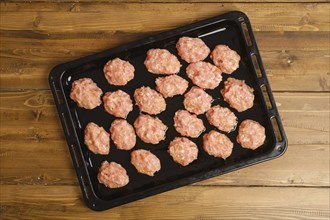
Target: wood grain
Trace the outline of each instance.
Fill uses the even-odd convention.
[[[2,123],[0,139],[1,143],[0,152],[1,164],[1,184],[43,184],[68,185],[77,184],[76,179],[68,150],[51,95],[49,91],[31,91],[29,92],[0,92],[0,98],[1,106],[0,110]],[[197,184],[208,185],[251,185],[294,186],[329,186],[329,162],[328,158],[329,152],[329,120],[323,120],[329,116],[329,94],[317,93],[274,93],[290,144],[288,152],[282,158],[263,164],[209,180]],[[305,161],[309,161],[307,166],[301,166]],[[298,120],[303,117],[306,120]],[[30,164],[27,168],[26,164]]]
[[[216,0],[183,0],[118,0],[82,0],[78,1],[66,0],[3,0],[0,5],[0,219],[187,219],[199,220],[240,219],[330,219],[330,193],[330,135],[330,77],[329,61],[330,53],[330,4],[329,0],[297,0],[293,2],[286,0],[225,0],[220,2]],[[280,158],[131,203],[103,212],[92,212],[83,203],[81,193],[47,80],[49,71],[56,65],[155,34],[232,10],[241,10],[249,16],[263,61],[289,141],[288,151]]]
[[[144,37],[154,33],[166,30],[235,9],[245,11],[251,19],[270,80],[275,91],[329,91],[329,69],[327,65],[329,42],[329,19],[324,9],[329,8],[329,4],[291,4],[287,5],[277,4],[225,4],[204,4],[113,4],[109,5],[99,4],[59,4],[55,3],[25,4],[3,3],[1,8],[2,12],[0,16],[2,21],[0,25],[1,41],[1,77],[2,89],[26,89],[33,88],[43,89],[47,88],[47,74],[55,65]],[[286,86],[292,81],[298,82],[293,86]],[[122,10],[129,10],[129,14],[121,13]],[[166,19],[156,19],[160,16],[166,16]],[[307,65],[311,65],[316,68],[306,68]],[[93,19],[97,12],[98,20]],[[21,10],[18,15],[15,10]],[[304,31],[304,35],[297,33]],[[126,23],[127,19],[133,22]]]
[[[17,219],[20,215],[27,219],[83,219],[100,218],[104,219],[108,218],[115,219],[194,219],[198,220],[221,219],[323,219],[329,219],[329,188],[297,188],[267,187],[263,188],[257,187],[228,187],[190,186],[181,188],[131,203],[103,212],[92,212],[81,202],[79,186],[9,186],[5,185],[0,189],[6,192],[1,201],[1,212],[3,217],[7,219]]]
[[[2,104],[0,108],[2,125],[0,129],[1,133],[0,136],[2,140],[11,140],[15,137],[17,141],[21,138],[24,140],[29,139],[37,141],[63,140],[62,132],[51,93],[48,91],[28,91],[26,92],[0,92],[0,99]],[[329,120],[325,120],[329,115],[329,93],[275,93],[275,98],[290,144],[306,144],[310,145],[317,144],[329,144]],[[22,127],[22,122],[27,125]],[[303,117],[306,120],[298,120]],[[18,138],[16,133],[20,133]]]
[[[27,89],[31,88],[36,89],[48,89],[48,73],[55,65],[75,59],[109,48],[138,39],[139,34],[122,33],[106,34],[86,34],[81,34],[87,38],[82,39],[77,35],[63,34],[52,36],[51,39],[45,38],[43,34],[39,35],[33,32],[21,33],[17,33],[15,39],[11,36],[16,33],[12,33],[2,35],[1,47],[0,51],[2,64],[0,68],[1,72],[0,79],[2,83],[2,89],[15,89],[22,88]],[[273,91],[330,91],[329,68],[327,64],[329,53],[327,50],[329,44],[327,32],[305,32],[304,36],[291,32],[280,33],[274,32],[257,32],[256,36],[264,63]],[[300,44],[306,45],[300,48]],[[144,33],[145,37],[149,33]],[[45,44],[50,46],[44,47]],[[25,41],[29,41],[28,45]]]

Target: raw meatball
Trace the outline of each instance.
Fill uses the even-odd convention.
[[[129,150],[131,149],[135,146],[136,142],[136,137],[135,132],[133,126],[129,124],[126,120],[122,119],[116,119],[116,120],[112,122],[110,130],[111,136],[111,138],[118,149],[123,150]]]
[[[107,161],[104,161],[101,166],[99,170],[98,177],[99,182],[105,185],[106,187],[111,188],[119,188],[124,186],[128,184],[129,182],[129,178],[125,169],[119,164],[115,162],[112,162],[108,163]]]
[[[198,87],[195,86],[191,88],[190,91],[185,94],[184,99],[184,105],[185,107],[188,111],[197,115],[205,113],[205,112],[211,108],[211,104],[213,100],[211,96],[207,94],[204,90]]]
[[[168,149],[169,154],[171,155],[174,161],[182,165],[182,166],[186,166],[198,158],[198,148],[196,144],[188,139],[189,138],[181,137],[177,137],[172,141],[170,143]]]
[[[225,159],[229,157],[231,155],[233,147],[233,143],[231,141],[227,136],[216,131],[213,130],[203,136],[203,148],[208,154],[213,156],[215,157],[219,157]]]
[[[131,153],[131,162],[135,167],[139,173],[145,174],[150,176],[154,176],[154,173],[159,171],[161,168],[161,164],[159,159],[153,154],[149,151],[141,149],[140,150],[136,150]]]
[[[103,93],[101,89],[98,87],[96,83],[94,83],[92,79],[88,78],[84,78],[77,80],[72,83],[72,87],[70,95],[70,98],[75,101],[78,105],[80,107],[87,109],[93,109],[100,105],[101,103],[101,98],[100,98]]]
[[[266,137],[265,132],[265,128],[257,122],[249,119],[247,119],[242,122],[239,127],[239,130],[237,138],[237,142],[244,148],[246,148],[254,150],[261,146],[264,142]]]
[[[205,130],[205,128],[202,120],[198,118],[197,117],[196,115],[192,114],[185,110],[179,110],[175,113],[174,118],[174,126],[177,132],[179,132],[181,135],[196,138]]]
[[[103,97],[104,107],[106,111],[110,114],[114,115],[115,117],[126,118],[129,112],[133,110],[133,106],[132,101],[129,95],[121,90],[118,90],[114,92],[107,92]]]
[[[148,71],[154,74],[175,74],[179,72],[181,67],[181,65],[176,56],[170,53],[168,50],[164,49],[152,49],[148,50],[146,59],[144,63]]]
[[[182,59],[189,63],[197,62],[203,60],[209,55],[210,51],[210,50],[206,44],[199,38],[181,37],[178,41],[176,45],[176,47],[178,51],[178,53]]]
[[[134,78],[134,73],[135,69],[133,65],[132,65],[127,61],[122,60],[118,58],[115,58],[115,59],[108,61],[104,67],[104,73],[106,78],[109,83],[110,84],[120,86],[126,85],[128,82]]]
[[[136,89],[134,93],[134,98],[136,103],[141,111],[150,114],[158,114],[162,112],[166,109],[166,104],[165,100],[162,96],[161,94],[154,90],[149,87],[144,87],[143,85],[143,87]]]
[[[228,133],[235,129],[237,124],[237,118],[234,113],[227,108],[226,108],[219,105],[212,107],[211,109],[207,111],[206,116],[210,124],[216,127],[220,130]]]
[[[90,151],[91,151],[95,154],[100,154],[105,155],[109,154],[110,148],[110,139],[109,134],[105,131],[103,127],[99,127],[96,123],[91,122],[87,124],[87,125],[84,132],[84,139],[85,143]]]
[[[170,97],[172,97],[176,95],[181,95],[187,90],[188,86],[188,81],[184,79],[177,75],[169,75],[171,76],[163,77],[158,77],[155,82],[157,91],[161,93],[165,98]]]
[[[167,126],[163,124],[161,120],[156,117],[152,117],[148,115],[141,115],[135,120],[134,125],[136,132],[136,133],[140,139],[146,143],[157,144],[161,141],[165,139],[166,129],[167,131]]]
[[[187,68],[186,69],[187,76],[191,79],[194,84],[204,89],[213,89],[217,87],[220,83],[222,79],[221,72],[221,70],[215,66],[209,63],[201,61],[198,62],[189,64]]]
[[[244,81],[235,79],[233,78],[228,78],[226,82],[225,80],[224,87],[221,91],[221,93],[225,101],[229,103],[231,107],[235,108],[238,112],[242,112],[252,107],[253,105],[254,100],[253,89],[244,83]]]
[[[229,74],[230,74],[236,70],[239,66],[240,57],[236,52],[236,51],[230,49],[228,46],[224,45],[217,45],[211,54],[211,58],[216,66],[220,68],[222,72]]]

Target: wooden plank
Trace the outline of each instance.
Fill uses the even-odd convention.
[[[28,92],[0,92],[1,110],[1,121],[0,136],[2,140],[16,140],[20,138],[24,140],[29,139],[36,141],[51,140],[58,140],[63,139],[62,132],[56,111],[50,91],[32,91]],[[310,145],[317,144],[329,144],[329,120],[323,120],[329,116],[329,93],[275,93],[275,97],[290,144],[306,144]],[[305,118],[301,121],[299,118]],[[26,125],[22,127],[22,123]],[[19,132],[19,137],[16,136]]]
[[[278,3],[270,4],[249,3],[245,4],[231,3],[226,4],[220,3],[208,4],[198,3],[184,4],[176,3],[136,4],[132,3],[128,4],[73,4],[67,4],[63,6],[58,6],[59,3],[31,4],[27,4],[23,11],[16,13],[16,11],[6,11],[7,4],[3,3],[2,8],[1,19],[0,30],[33,30],[44,31],[49,33],[58,32],[64,32],[81,30],[88,31],[106,31],[113,29],[120,31],[126,31],[130,30],[142,31],[148,29],[156,31],[169,29],[213,16],[235,9],[236,10],[244,11],[250,18],[255,30],[272,31],[329,31],[329,18],[328,13],[330,5],[325,3],[315,4],[302,4],[298,3],[286,4],[282,4]],[[50,6],[55,7],[55,11],[49,10]],[[121,13],[124,9],[126,13]],[[41,11],[45,9],[46,7],[47,11]]]
[[[285,155],[280,158],[227,174],[196,183],[193,185],[211,185],[234,186],[278,186],[282,187],[289,186],[320,187],[325,187],[329,186],[329,145],[290,145]],[[50,141],[46,143],[35,143],[33,147],[27,146],[21,140],[14,145],[7,141],[2,141],[2,146],[0,149],[1,166],[0,171],[1,171],[0,182],[3,185],[77,185],[78,181],[72,164],[67,145],[63,142]]]
[[[11,186],[3,185],[1,188],[1,216],[5,219],[16,219],[24,216],[24,219],[48,219],[56,216],[56,219],[94,219],[96,218],[127,219],[194,219],[198,220],[211,219],[282,219],[280,218],[293,219],[329,219],[329,188],[294,188],[272,187],[218,187],[192,186],[184,187],[134,202],[103,212],[94,212],[90,210],[83,204],[78,186]]]
[[[33,91],[29,92],[0,92],[0,99],[1,104],[0,111],[1,120],[0,133],[1,183],[6,184],[77,184],[76,179],[68,150],[51,95],[49,91]],[[274,93],[290,144],[288,152],[281,158],[233,173],[199,183],[205,185],[258,185],[291,186],[329,186],[329,162],[328,158],[329,152],[329,120],[323,120],[329,117],[329,94],[319,93]]]
[[[118,32],[67,34],[62,33],[49,35],[30,31],[7,32],[1,32],[0,50],[1,54],[0,78],[2,89],[48,89],[48,73],[55,65],[72,60],[109,48],[132,41],[145,36],[151,35],[151,33],[130,33]],[[328,32],[304,32],[304,36],[298,32],[256,32],[256,37],[263,59],[273,91],[330,91],[329,68],[327,64],[329,57],[329,37]]]
[[[185,3],[183,4],[192,3],[217,3],[220,1],[214,0],[209,0],[205,1],[199,0],[186,0],[182,1],[178,0],[96,0],[92,2],[101,3],[138,3],[142,4],[159,3]],[[327,0],[296,0],[292,1],[288,0],[276,0],[278,1],[272,0],[223,0],[220,2],[227,3],[294,3],[306,3],[315,4],[319,3],[328,2]],[[30,0],[28,3],[41,3],[39,2],[51,3],[66,2],[74,4],[76,3],[76,1],[70,0]],[[10,3],[15,3],[26,4],[27,2],[24,0],[3,0],[3,2]],[[80,3],[86,3],[90,2],[90,0],[79,0]]]

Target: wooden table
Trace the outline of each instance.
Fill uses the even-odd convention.
[[[152,0],[148,3],[140,0],[104,1],[91,2],[85,0],[80,3],[58,0],[51,2],[45,0],[27,1],[19,0],[1,3],[1,66],[1,89],[0,93],[1,107],[0,163],[1,167],[1,201],[0,211],[1,219],[16,219],[20,218],[33,219],[96,219],[192,219],[199,220],[232,219],[329,219],[329,66],[329,2],[325,0],[297,0],[295,4],[285,0],[274,4],[272,0],[247,2],[240,0],[226,0],[221,3],[216,3],[211,0],[207,3],[197,0],[180,2],[175,0]],[[53,66],[159,32],[223,13],[232,10],[244,11],[250,18],[289,141],[289,148],[285,155],[278,159],[154,196],[102,212],[93,212],[84,205],[75,173],[47,80],[49,72]]]

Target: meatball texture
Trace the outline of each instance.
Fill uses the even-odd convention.
[[[112,122],[110,129],[111,137],[117,149],[124,150],[129,150],[133,148],[135,146],[136,142],[136,138],[135,131],[132,125],[129,124],[126,120],[122,119],[117,119]]]
[[[141,150],[136,150],[131,153],[131,162],[137,170],[140,173],[152,176],[161,169],[161,165],[160,161],[157,157],[157,156],[152,153],[151,152],[146,150],[140,149]]]
[[[236,51],[230,49],[228,46],[224,45],[217,45],[211,54],[211,58],[216,66],[220,68],[220,70],[224,73],[230,74],[234,72],[239,66],[240,57],[237,53]]]
[[[96,154],[106,155],[109,154],[110,148],[110,135],[105,131],[103,127],[99,127],[96,123],[91,122],[89,123],[88,123],[84,131],[84,141],[90,151]]]
[[[172,97],[176,95],[181,95],[187,90],[188,86],[188,81],[177,75],[169,75],[171,76],[162,77],[158,77],[155,82],[157,91],[161,93],[165,98],[170,97]]]
[[[220,130],[228,133],[232,131],[236,128],[237,124],[237,118],[234,113],[227,108],[226,108],[219,105],[213,107],[207,111],[206,116],[210,124],[216,127]]]
[[[136,131],[137,136],[143,141],[146,143],[157,144],[161,141],[165,139],[166,129],[167,131],[167,126],[163,124],[161,120],[156,117],[152,117],[148,115],[141,115],[135,120],[134,124],[134,127]]]
[[[136,89],[134,93],[134,98],[136,103],[141,111],[150,114],[158,114],[162,112],[166,109],[166,104],[165,100],[162,96],[162,95],[157,92],[149,87],[144,87],[143,85],[143,87]]]
[[[198,148],[196,144],[188,139],[189,138],[181,137],[177,137],[172,141],[170,143],[168,149],[169,154],[171,155],[174,161],[182,165],[182,166],[186,166],[196,160],[198,156]]]
[[[126,118],[129,113],[133,110],[133,106],[132,101],[129,95],[121,90],[118,90],[114,92],[107,92],[103,97],[104,107],[106,111],[110,114],[120,118]]]
[[[181,37],[178,41],[176,45],[176,47],[178,51],[178,53],[182,59],[189,63],[197,62],[203,60],[209,55],[210,51],[209,47],[199,38],[183,37]]]
[[[250,149],[254,150],[261,146],[262,146],[265,141],[266,136],[265,132],[265,128],[257,122],[249,119],[247,119],[240,123],[237,139],[237,142],[244,148]]]
[[[219,157],[225,159],[229,157],[231,155],[233,147],[233,143],[231,141],[227,136],[216,131],[213,130],[203,136],[203,149],[210,155],[215,157]]]
[[[98,177],[99,182],[105,185],[106,187],[111,188],[120,188],[128,184],[129,182],[129,177],[127,174],[126,170],[119,164],[115,162],[111,162],[109,163],[105,160],[101,165],[101,166],[99,170]]]
[[[196,138],[202,133],[205,129],[203,122],[201,119],[197,118],[197,116],[189,113],[188,111],[184,110],[179,110],[175,113],[174,118],[174,126],[177,132],[179,132],[182,136],[186,136]]]
[[[101,103],[101,96],[103,93],[102,91],[92,79],[88,78],[84,78],[77,80],[72,83],[72,87],[70,95],[70,98],[75,101],[78,105],[80,107],[87,109],[93,109],[100,105]]]
[[[194,86],[184,95],[184,105],[186,109],[186,110],[197,115],[203,114],[211,108],[211,104],[213,100],[211,96],[207,94],[204,90],[198,87]]]
[[[235,79],[233,78],[228,78],[226,82],[225,80],[224,87],[221,91],[221,93],[225,101],[229,103],[231,107],[236,109],[238,112],[242,112],[252,107],[254,103],[254,98],[253,89],[244,83],[244,81]]]
[[[146,59],[145,59],[144,63],[148,71],[154,74],[175,74],[179,72],[181,67],[181,65],[179,61],[175,55],[171,54],[168,50],[164,49],[149,49],[147,53]]]
[[[217,87],[220,83],[222,79],[221,70],[215,66],[207,62],[200,61],[198,62],[189,64],[187,68],[186,69],[187,76],[191,79],[194,84],[204,89],[213,89]]]
[[[134,74],[135,70],[134,66],[132,65],[127,61],[122,60],[118,58],[114,58],[116,59],[110,60],[108,61],[104,67],[104,73],[106,78],[109,83],[110,84],[118,86],[123,86],[127,84],[128,82],[134,78]]]

